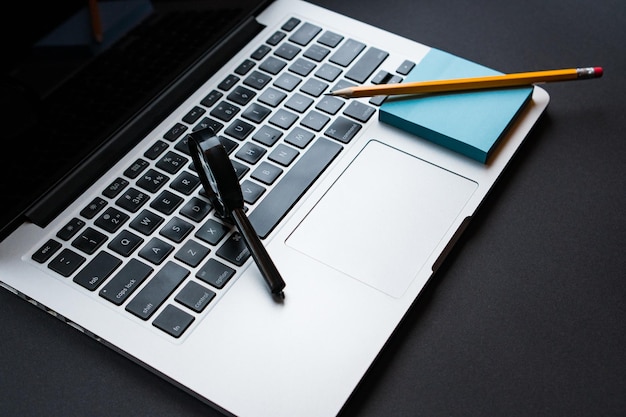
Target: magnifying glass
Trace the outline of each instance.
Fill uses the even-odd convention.
[[[270,289],[272,295],[284,298],[284,291],[285,283],[262,243],[244,211],[244,199],[237,175],[226,150],[212,128],[205,128],[189,134],[188,146],[195,167],[208,198],[219,216],[233,220],[243,238],[246,245]]]

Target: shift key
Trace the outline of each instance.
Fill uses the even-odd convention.
[[[181,283],[189,273],[189,271],[173,262],[169,261],[159,271],[127,305],[125,309],[146,321],[153,314]]]

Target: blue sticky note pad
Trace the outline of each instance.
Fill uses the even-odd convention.
[[[533,87],[516,87],[502,89],[480,90],[460,92],[388,97],[379,110],[379,120],[446,147],[486,164],[492,150],[532,96]],[[497,75],[501,73],[460,57],[433,48],[407,76],[403,82],[423,81]]]

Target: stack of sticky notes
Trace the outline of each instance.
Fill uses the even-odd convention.
[[[381,107],[379,113],[379,120],[460,153],[483,163],[487,162],[492,151],[520,112],[532,96],[533,86],[518,87],[416,95],[390,96]],[[406,77],[404,82],[411,82],[497,75],[501,73],[460,57],[432,48]]]

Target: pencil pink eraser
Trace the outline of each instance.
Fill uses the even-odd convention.
[[[594,67],[594,73],[595,77],[601,77],[603,74],[603,68],[601,67]]]

